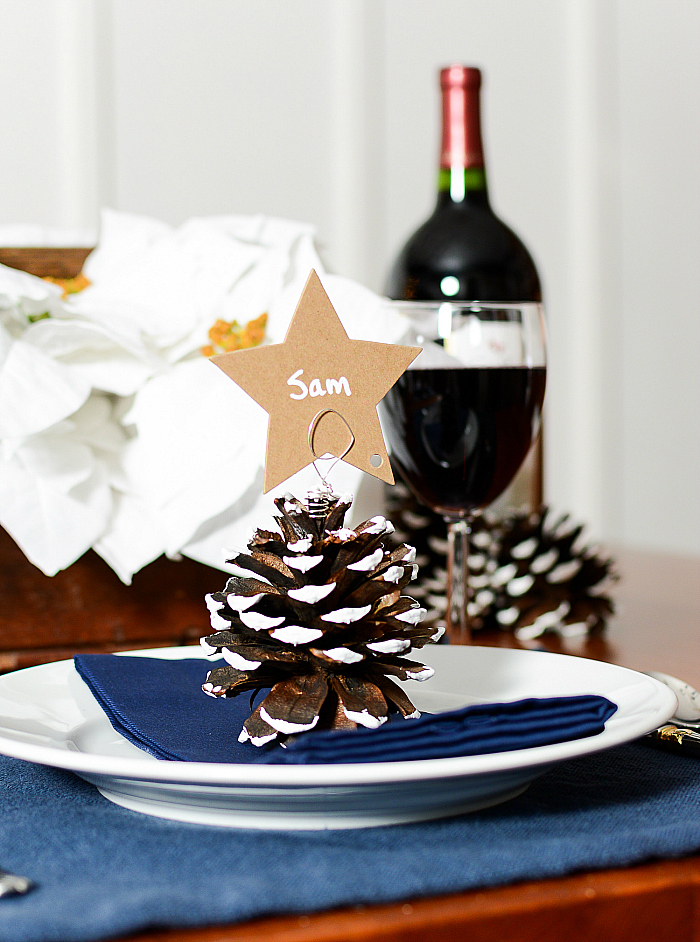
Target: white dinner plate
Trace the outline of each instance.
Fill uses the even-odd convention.
[[[408,692],[418,709],[435,713],[473,703],[518,700],[522,698],[598,694],[611,700],[619,707],[599,735],[555,744],[493,754],[427,760],[355,764],[287,766],[165,761],[151,757],[116,732],[69,660],[24,669],[0,677],[0,753],[41,764],[71,770],[94,785],[109,800],[136,811],[180,821],[232,827],[303,829],[367,827],[444,817],[486,807],[516,796],[554,763],[630,741],[665,723],[674,713],[678,702],[669,688],[646,675],[603,662],[537,651],[438,645],[421,650],[421,660],[436,669],[434,677],[424,682],[407,681]],[[196,646],[128,652],[124,655],[164,658],[205,657]]]

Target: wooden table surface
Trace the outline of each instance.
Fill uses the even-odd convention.
[[[554,942],[588,940],[604,942],[700,942],[700,855],[679,860],[655,862],[629,868],[588,873],[388,905],[354,907],[317,915],[292,915],[256,920],[235,926],[181,930],[153,931],[129,937],[128,942],[393,942]],[[618,550],[614,552],[622,579],[614,591],[618,612],[605,638],[549,643],[552,650],[614,662],[637,670],[654,669],[678,675],[700,689],[700,560]],[[476,638],[477,642],[501,646],[514,645],[507,635]]]

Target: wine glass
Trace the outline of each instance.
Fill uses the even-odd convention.
[[[380,408],[381,421],[394,464],[412,492],[425,505],[443,516],[448,525],[448,545],[445,628],[449,639],[462,644],[471,641],[468,605],[468,540],[472,518],[491,503],[507,488],[522,464],[538,432],[546,378],[544,315],[540,303],[434,302],[386,302],[406,320],[406,332],[400,342],[423,347],[421,353],[383,399]]]

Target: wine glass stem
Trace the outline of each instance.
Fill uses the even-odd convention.
[[[470,526],[468,519],[447,520],[448,527],[447,583],[446,588],[446,636],[451,643],[467,644],[471,643],[471,627],[468,609],[468,549]]]

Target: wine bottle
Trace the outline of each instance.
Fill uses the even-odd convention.
[[[480,122],[480,98],[481,74],[480,69],[454,65],[440,71],[440,83],[442,94],[442,135],[437,202],[434,212],[413,234],[399,254],[388,278],[387,295],[394,299],[425,301],[448,300],[470,301],[475,300],[512,302],[541,300],[540,282],[534,262],[521,240],[496,215],[489,204]]]
[[[536,267],[524,243],[492,210],[489,200],[481,131],[480,108],[481,71],[477,68],[453,65],[439,71],[442,99],[442,137],[438,179],[437,203],[431,216],[412,234],[399,254],[389,274],[386,293],[392,299],[414,301],[541,301],[541,285]],[[510,507],[524,503],[536,508],[542,501],[541,450],[536,444],[530,457],[499,505]]]

